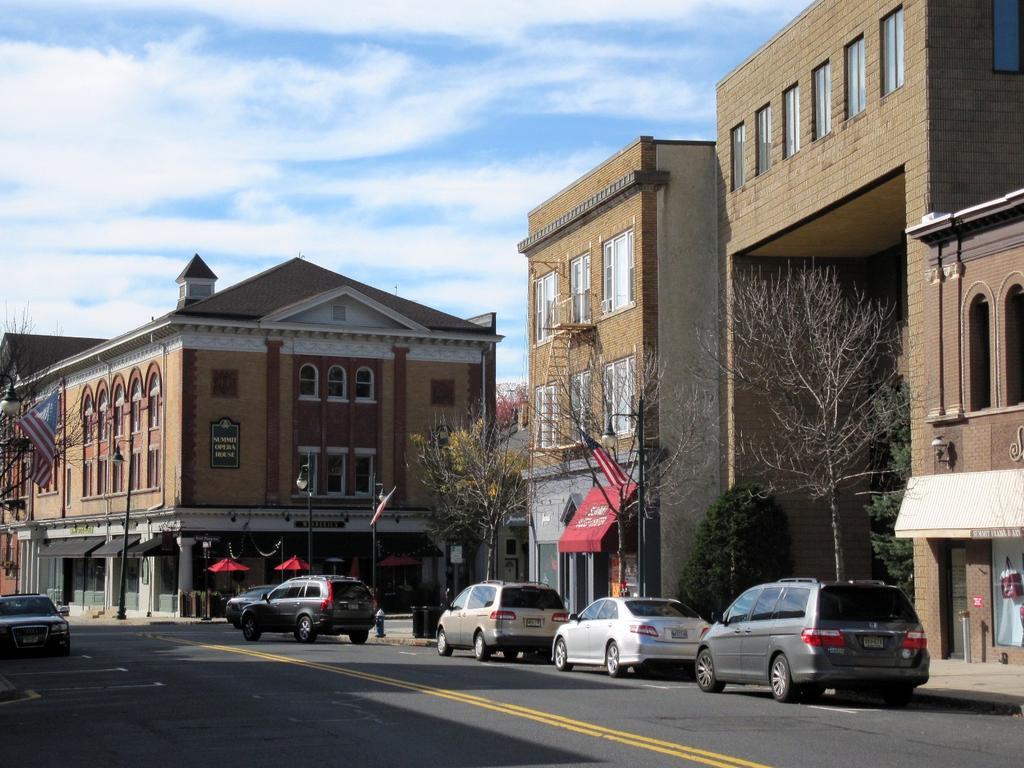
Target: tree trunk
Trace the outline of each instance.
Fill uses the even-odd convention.
[[[494,573],[494,547],[496,532],[492,527],[488,532],[487,537],[487,550],[485,574],[486,574],[486,579],[491,579],[495,578]]]
[[[835,572],[837,581],[843,581],[846,577],[843,546],[842,541],[842,527],[840,517],[839,494],[839,490],[837,486],[833,485],[829,493],[829,506],[831,515],[835,562]]]

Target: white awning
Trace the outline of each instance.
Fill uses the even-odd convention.
[[[913,477],[909,481],[895,526],[896,536],[902,538],[998,538],[1024,536],[1024,469],[1017,469],[969,473],[954,473]]]

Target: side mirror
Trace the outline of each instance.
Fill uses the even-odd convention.
[[[65,605],[61,605],[56,608],[59,616],[66,617],[70,615],[70,611],[69,606]]]
[[[575,613],[571,613],[568,618],[568,621],[576,623],[578,623],[579,619],[579,615]]]

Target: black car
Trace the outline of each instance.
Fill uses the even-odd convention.
[[[70,654],[71,645],[69,625],[48,596],[23,594],[0,597],[0,651],[8,653],[31,651],[46,651],[66,656]]]
[[[261,600],[274,589],[276,585],[262,585],[260,586],[252,587],[228,600],[225,606],[225,618],[236,628],[241,628],[241,615],[244,607],[252,603]]]
[[[373,600],[369,588],[357,579],[338,576],[307,576],[293,578],[276,587],[262,599],[243,607],[240,622],[244,637],[250,641],[257,641],[263,632],[293,632],[297,641],[313,643],[319,634],[336,635],[347,634],[353,644],[365,643],[374,624]]]

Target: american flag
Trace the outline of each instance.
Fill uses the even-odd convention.
[[[375,526],[383,513],[388,502],[397,489],[396,485],[380,502],[370,523],[371,527]]]
[[[58,410],[58,390],[54,390],[49,396],[15,423],[35,447],[33,462],[33,480],[39,488],[47,486],[51,482],[55,455],[55,441]]]
[[[607,478],[612,487],[620,487],[626,484],[629,479],[620,466],[599,443],[594,440],[585,432],[581,430],[582,439],[587,448],[591,451],[600,468]]]

